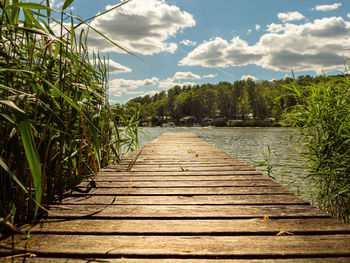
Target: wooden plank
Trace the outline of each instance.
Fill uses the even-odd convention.
[[[102,256],[139,256],[168,256],[215,257],[235,258],[260,257],[294,257],[292,256],[305,257],[350,256],[350,235],[327,235],[327,238],[321,235],[309,236],[170,236],[127,236],[123,235],[111,236],[87,235],[33,235],[29,240],[23,240],[20,235],[16,235],[14,244],[9,240],[3,243],[0,253],[10,253],[12,244],[16,252],[24,252],[29,251],[38,255],[73,255],[77,256],[81,255]]]
[[[313,207],[306,205],[181,205],[97,205],[66,205],[61,208],[55,208],[50,210],[55,214],[49,215],[49,217],[81,217],[102,218],[157,218],[244,218],[254,218],[267,216],[276,218],[284,218],[323,217],[327,217],[327,214]]]
[[[231,176],[235,176],[240,177],[238,176],[258,175],[262,175],[262,173],[255,170],[243,171],[197,171],[193,172],[187,171],[153,171],[149,172],[131,171],[128,172],[124,171],[116,172],[114,168],[113,170],[105,170],[99,173],[97,177],[95,178],[102,177],[120,177],[131,176],[129,177],[136,176],[149,176],[147,177],[156,176],[206,176],[204,175],[211,176],[223,176],[227,175]]]
[[[89,189],[83,188],[79,189],[77,188],[73,191],[68,194],[73,195],[111,195],[115,196],[120,195],[224,195],[247,194],[291,194],[285,187],[275,186],[277,187],[208,187],[194,188],[190,187],[186,188],[159,188],[155,187],[153,188],[138,188],[134,187],[124,188],[93,188]]]
[[[154,172],[161,171],[159,172],[170,171],[187,171],[191,172],[204,171],[210,171],[214,172],[219,171],[251,171],[256,170],[252,167],[244,165],[217,167],[204,167],[188,166],[184,167],[179,165],[180,166],[168,167],[158,167],[160,166],[150,168],[146,167],[133,166],[131,171],[144,172],[148,172],[146,171]]]
[[[73,197],[69,197],[62,200],[60,204],[64,205],[71,204],[77,204],[104,205],[111,204],[112,200],[114,205],[122,204],[123,205],[130,204],[151,205],[149,204],[186,205],[190,204],[197,205],[206,205],[210,204],[215,205],[228,205],[247,204],[251,205],[256,204],[263,204],[267,205],[280,204],[309,204],[308,202],[297,196],[293,195],[212,195],[208,196],[120,196],[116,197],[108,196],[104,198],[100,196],[90,196],[89,198]]]
[[[31,229],[31,234],[40,233],[58,233],[107,234],[161,234],[176,235],[180,234],[205,235],[275,235],[282,231],[287,231],[296,235],[315,234],[335,234],[337,233],[350,234],[350,229],[343,224],[333,219],[328,218],[306,219],[260,219],[248,219],[203,220],[135,220],[125,219],[107,220],[85,219],[65,220],[55,219],[43,220]],[[84,228],[80,227],[84,224]]]
[[[89,179],[85,182],[89,182],[92,180],[96,182],[131,182],[129,181],[137,182],[135,181],[144,182],[157,182],[164,181],[162,182],[170,181],[174,182],[175,181],[234,181],[238,182],[241,181],[266,180],[270,180],[267,176],[261,175],[226,175],[222,176],[218,175],[214,176],[202,175],[185,176],[177,175],[178,176],[172,175],[148,175],[142,174],[144,175],[122,176],[115,176],[99,175],[93,179]]]
[[[134,181],[131,179],[128,181],[117,181],[119,182],[107,181],[102,182],[96,181],[94,185],[98,188],[122,188],[129,187],[127,188],[134,187],[195,187],[193,188],[200,187],[247,187],[245,186],[254,187],[262,187],[279,186],[279,184],[273,181],[268,179],[256,180],[238,180],[240,181],[232,180],[210,180],[212,181],[195,180],[191,181],[187,180],[183,181],[175,180],[177,181]],[[85,187],[90,183],[82,183],[76,187]]]
[[[38,257],[33,258],[25,258],[4,259],[0,262],[9,263],[45,263],[49,262],[64,263],[85,263],[89,262],[94,263],[137,263],[141,262],[146,263],[274,263],[278,262],[283,263],[349,263],[349,258],[340,257],[326,258],[310,258],[274,259],[236,259],[238,260],[230,259],[189,259],[184,259],[176,258],[178,259],[168,258],[158,259],[154,258],[150,259],[140,258],[136,259],[128,258],[123,257],[123,258],[92,258],[86,257],[81,259],[73,258],[56,258]]]

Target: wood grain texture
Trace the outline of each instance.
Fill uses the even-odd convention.
[[[209,220],[203,220],[197,219],[193,220],[153,220],[149,219],[145,220],[119,219],[113,220],[99,219],[101,220],[87,219],[79,219],[71,220],[53,219],[43,220],[31,229],[32,233],[79,233],[122,234],[161,234],[176,235],[180,234],[209,235],[275,235],[282,231],[288,231],[296,235],[308,233],[310,234],[331,233],[350,233],[350,229],[337,221],[329,218],[319,219],[308,218],[304,219],[270,219],[256,218],[251,220],[241,219],[233,219],[219,220],[215,219]],[[81,228],[82,224],[86,227]]]
[[[112,236],[90,235],[60,235],[38,234],[31,237],[29,241],[17,238],[17,246],[16,252],[23,252],[30,251],[35,254],[40,255],[48,255],[53,254],[83,255],[87,254],[96,257],[104,255],[115,256],[169,256],[220,257],[229,257],[236,258],[262,256],[268,257],[273,256],[283,257],[302,256],[315,257],[336,254],[343,256],[350,256],[350,235],[327,235],[326,237],[317,235],[303,236],[198,236],[145,236],[141,235],[135,236],[122,235]],[[11,248],[11,243],[5,242],[0,249],[0,254]]]
[[[121,258],[91,258],[87,257],[82,259],[70,258],[50,258],[37,257],[33,258],[26,258],[25,263],[49,263],[53,262],[58,263],[137,263],[141,262],[148,263],[278,263],[276,262],[283,263],[349,263],[349,258],[342,257],[330,258],[304,258],[282,259],[192,259],[182,259],[178,258],[176,259],[168,258],[158,259],[154,258],[150,259],[141,258],[135,259],[123,257]],[[19,258],[9,259],[2,258],[1,262],[8,263],[23,263],[23,258]]]
[[[167,133],[145,146],[139,155],[139,151],[132,153],[125,157],[121,164],[114,164],[104,168],[95,178],[87,180],[64,194],[64,199],[50,205],[50,213],[31,229],[31,236],[28,241],[18,234],[0,241],[0,256],[18,255],[12,258],[0,258],[0,262],[71,262],[75,263],[88,262],[170,262],[192,262],[196,263],[233,262],[243,263],[252,262],[260,263],[275,262],[295,263],[314,262],[350,262],[350,228],[331,218],[326,214],[262,174],[246,163],[206,143],[192,133]],[[37,258],[27,258],[35,254]],[[23,230],[29,229],[26,225]]]
[[[114,196],[121,195],[224,195],[247,194],[280,194],[291,193],[285,188],[280,186],[272,187],[202,187],[198,188],[191,187],[163,188],[159,187],[137,188],[132,186],[132,184],[127,188],[76,188],[68,194],[73,195],[110,195]]]

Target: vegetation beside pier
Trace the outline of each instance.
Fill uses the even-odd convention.
[[[100,169],[115,160],[119,160],[124,151],[132,149],[137,143],[137,112],[120,108],[111,108],[108,102],[108,61],[98,54],[88,52],[87,38],[89,30],[95,30],[86,23],[90,20],[83,20],[69,14],[69,6],[74,1],[66,0],[61,11],[51,9],[48,0],[45,5],[16,1],[1,0],[0,5],[0,69],[0,218],[3,225],[26,222],[35,218],[41,208],[46,209],[49,202],[86,177],[95,175]]]

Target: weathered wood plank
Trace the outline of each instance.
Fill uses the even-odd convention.
[[[23,240],[20,235],[16,235],[14,244],[16,252],[23,252],[28,251],[38,255],[62,255],[66,254],[70,255],[113,256],[142,256],[147,258],[147,256],[167,256],[216,257],[243,258],[260,256],[271,257],[282,257],[301,256],[314,257],[338,255],[339,256],[350,256],[350,235],[327,235],[327,237],[315,235],[316,236],[170,236],[127,236],[123,235],[111,236],[85,235],[33,235],[29,240]],[[11,251],[12,243],[10,238],[0,249],[0,253],[8,253]]]
[[[328,218],[316,219],[264,219],[261,218],[257,219],[232,219],[219,220],[215,219],[211,220],[135,220],[126,219],[106,220],[81,219],[69,220],[53,219],[43,220],[31,229],[31,233],[64,233],[68,234],[73,233],[91,234],[95,233],[104,234],[161,234],[176,235],[180,234],[203,235],[275,235],[282,231],[287,231],[297,235],[313,234],[350,233],[350,229],[343,224],[333,219]],[[84,224],[84,228],[80,227]]]
[[[197,205],[206,205],[210,204],[215,205],[234,205],[241,204],[239,205],[247,204],[251,205],[258,204],[270,205],[277,204],[281,204],[285,205],[290,204],[309,204],[308,202],[297,196],[293,195],[220,195],[198,196],[120,196],[116,197],[108,196],[104,198],[100,196],[92,196],[88,198],[74,197],[67,197],[59,203],[63,205],[72,204],[109,205],[113,200],[113,205],[117,205],[121,204],[123,205],[130,204],[151,205],[149,204],[186,205],[190,204]]]
[[[137,187],[195,187],[193,188],[200,187],[247,187],[245,186],[254,187],[262,187],[279,186],[279,184],[273,181],[268,179],[256,180],[241,180],[237,181],[233,180],[229,181],[230,180],[221,180],[203,181],[201,180],[189,181],[188,180],[184,181],[133,181],[131,178],[129,181],[109,182],[105,182],[107,181],[102,182],[96,181],[95,184],[97,188],[114,188]],[[90,183],[82,183],[76,187],[85,187]]]
[[[219,171],[251,171],[255,170],[253,167],[245,165],[230,166],[216,167],[204,167],[188,166],[190,165],[184,166],[182,166],[178,165],[180,166],[166,167],[158,167],[160,166],[152,167],[147,167],[133,166],[131,170],[133,171],[142,172],[148,172],[146,171],[154,172],[161,171],[159,172],[170,171],[187,171],[191,172],[204,171],[210,171],[214,172]]]
[[[274,263],[278,262],[283,263],[349,263],[349,258],[340,257],[326,258],[307,258],[277,259],[215,259],[192,259],[182,259],[178,258],[176,259],[168,258],[158,259],[154,258],[150,259],[141,258],[135,259],[122,257],[121,259],[115,258],[89,258],[87,257],[82,259],[70,258],[50,258],[37,257],[33,258],[26,258],[25,261],[21,258],[7,259],[3,259],[5,263],[44,263],[48,262],[65,263],[85,263],[89,262],[94,263],[137,263],[141,262],[148,263]]]
[[[116,172],[114,168],[113,170],[100,172],[98,176],[95,178],[102,177],[122,177],[145,176],[149,177],[156,176],[227,176],[225,175],[231,176],[235,176],[240,177],[238,176],[258,175],[262,175],[262,173],[255,170],[243,171],[214,171],[216,172],[210,171],[197,171],[193,172],[187,171],[153,171],[149,172],[131,171],[128,172],[124,171]]]
[[[186,188],[181,187],[177,188],[137,188],[132,186],[128,188],[93,188],[89,189],[83,188],[74,190],[70,195],[80,195],[84,194],[89,195],[111,195],[115,196],[120,195],[224,195],[247,194],[286,194],[290,193],[286,188],[278,186],[274,187],[208,187],[194,188],[190,187]]]
[[[265,180],[270,180],[266,176],[262,175],[238,175],[240,176],[234,175],[226,175],[222,176],[218,175],[214,176],[202,175],[189,175],[185,176],[177,175],[150,175],[140,174],[142,175],[124,176],[115,176],[99,175],[92,179],[87,180],[86,182],[90,182],[92,180],[96,182],[131,182],[129,181],[137,182],[135,181],[144,182],[157,182],[164,181],[162,182],[170,181],[168,182],[181,181],[233,181],[237,182],[242,181]]]
[[[138,205],[66,205],[61,208],[55,208],[50,210],[56,215],[49,215],[49,217],[77,217],[106,218],[151,218],[210,218],[248,218],[265,217],[265,216],[282,218],[285,217],[325,217],[329,215],[313,207],[306,205],[221,205]]]

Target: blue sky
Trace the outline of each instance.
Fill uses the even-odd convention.
[[[109,53],[110,63],[110,81],[109,98],[111,103],[123,103],[132,98],[167,90],[175,85],[213,83],[224,81],[232,82],[249,77],[255,80],[265,80],[280,79],[291,75],[292,68],[296,75],[315,75],[324,73],[331,74],[339,74],[345,71],[344,62],[350,55],[350,1],[310,0],[218,0],[133,0],[118,9],[91,22],[93,25],[121,45],[138,56],[139,58],[124,53],[92,33],[90,37],[90,48],[105,54]],[[90,17],[120,2],[109,0],[74,0],[72,12],[85,18]],[[53,6],[59,7],[62,1],[51,1]]]

